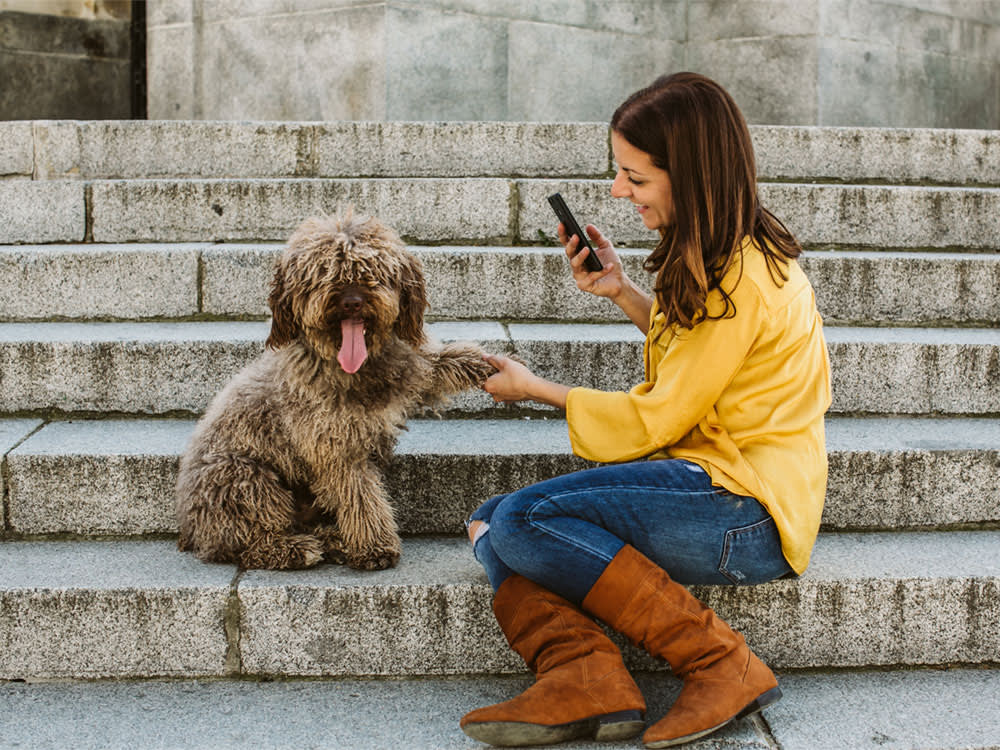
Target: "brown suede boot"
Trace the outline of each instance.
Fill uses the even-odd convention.
[[[536,675],[535,683],[515,699],[469,712],[459,724],[467,735],[487,744],[505,746],[522,746],[555,743],[585,736],[604,741],[632,738],[642,730],[645,702],[637,686],[624,665],[619,651],[598,624],[573,604],[519,575],[512,575],[499,587],[493,603],[495,616],[510,645]]]
[[[613,559],[584,600],[583,607],[607,623],[653,655],[665,659],[683,683],[681,692],[666,716],[647,730],[642,740],[648,748],[661,748],[684,743],[711,733],[732,721],[760,710],[782,697],[774,674],[748,647],[745,640],[659,567],[627,544]]]

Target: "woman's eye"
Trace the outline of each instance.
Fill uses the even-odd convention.
[[[645,183],[643,181],[630,176],[629,178],[629,182],[635,185],[641,185]]]

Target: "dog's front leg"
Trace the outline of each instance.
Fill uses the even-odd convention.
[[[336,515],[341,548],[327,558],[341,559],[352,568],[367,570],[378,570],[396,566],[401,553],[401,543],[392,507],[385,492],[380,474],[369,466],[362,467],[354,466],[336,473],[337,477],[330,476],[316,494],[316,503]]]
[[[427,400],[434,401],[441,397],[455,394],[474,387],[481,387],[487,378],[497,370],[483,359],[484,352],[478,345],[468,342],[453,342],[423,352],[424,356],[428,359],[432,367],[432,378],[426,396]]]

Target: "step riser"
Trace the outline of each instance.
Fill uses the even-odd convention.
[[[14,218],[0,229],[0,243],[65,242],[115,242],[284,241],[303,218],[353,204],[363,213],[374,213],[406,238],[419,243],[464,242],[493,244],[532,243],[555,238],[555,222],[545,196],[560,189],[581,221],[595,223],[619,244],[649,244],[656,238],[639,222],[630,202],[610,200],[608,180],[509,180],[485,178],[462,180],[429,178],[389,179],[276,180],[100,181],[86,184],[69,182],[0,181],[0,209]],[[1000,227],[1000,189],[780,184],[761,184],[761,199],[805,244],[907,248],[995,248]]]
[[[158,414],[177,412],[200,413],[231,376],[262,351],[268,324],[257,323],[231,329],[249,340],[188,341],[165,338],[154,342],[118,341],[88,342],[0,341],[0,370],[3,374],[0,412],[15,413],[47,411]],[[887,341],[840,340],[853,334],[849,329],[831,329],[828,341],[833,381],[833,413],[921,414],[1000,414],[1000,342],[988,334],[976,337],[981,343],[940,343],[894,340],[892,330]],[[624,325],[578,329],[584,335],[595,335],[598,340],[559,341],[549,336],[565,336],[545,326],[509,325],[510,339],[504,337],[498,325],[470,325],[468,337],[477,340],[489,351],[515,351],[537,372],[553,380],[608,390],[627,390],[642,379],[642,353],[637,329]],[[454,399],[455,411],[496,413],[499,407],[482,391],[469,391]],[[482,330],[495,330],[495,335],[477,336]],[[467,336],[438,334],[444,340]],[[447,331],[461,330],[462,326],[448,326]]]
[[[220,246],[184,244],[173,246],[78,246],[61,251],[51,247],[9,247],[0,249],[0,309],[8,320],[177,318],[201,315],[224,317],[269,317],[267,297],[279,246]],[[828,322],[859,324],[877,322],[904,325],[935,324],[1000,324],[1000,257],[993,255],[959,255],[808,252],[800,261],[816,291],[818,308]],[[554,249],[413,248],[424,266],[431,315],[439,318],[477,319],[625,321],[622,311],[606,301],[577,291],[563,253]],[[628,274],[649,291],[653,279],[641,268],[646,251],[621,251]]]
[[[0,175],[33,176],[37,179],[82,179],[186,176],[195,177],[311,176],[332,177],[360,174],[375,176],[495,176],[563,174],[600,176],[612,167],[606,123],[423,123],[391,122],[346,123],[110,122],[0,122]],[[935,182],[957,184],[1000,184],[1000,136],[995,131],[749,126],[761,179],[809,179],[851,181]]]
[[[7,456],[8,522],[11,533],[27,535],[66,534],[85,536],[135,536],[177,533],[173,502],[179,452],[161,456],[97,456],[24,454],[20,449]],[[831,450],[830,470],[823,524],[824,530],[935,528],[1000,522],[1000,451],[897,451]],[[402,534],[460,534],[464,518],[489,497],[593,465],[565,453],[549,455],[398,455],[386,472],[388,493],[393,498]]]
[[[392,572],[360,574],[333,565],[297,573],[246,572],[231,591],[220,580],[236,573],[230,566],[203,566],[165,543],[146,543],[125,551],[98,544],[87,545],[95,574],[108,579],[98,587],[79,585],[67,590],[40,583],[21,581],[0,591],[0,607],[10,615],[0,619],[0,637],[7,646],[0,656],[0,678],[39,678],[234,675],[333,676],[499,673],[523,670],[497,629],[490,608],[491,592],[466,543],[433,541],[405,546],[401,566]],[[974,573],[955,578],[915,577],[878,570],[871,579],[828,580],[822,574],[750,587],[693,587],[692,592],[742,632],[764,660],[777,669],[842,666],[874,666],[996,662],[1000,657],[1000,625],[992,615],[1000,604],[1000,576]],[[135,583],[132,570],[112,571],[111,565],[167,570],[174,580],[182,570],[191,580],[183,588],[173,581]],[[973,554],[985,554],[996,539],[965,535]],[[660,667],[645,655],[627,651],[629,663],[638,668]],[[452,571],[449,581],[423,572],[416,581],[410,577],[428,565]],[[12,544],[6,551],[38,565],[27,545]],[[846,547],[831,539],[833,556],[856,549]]]

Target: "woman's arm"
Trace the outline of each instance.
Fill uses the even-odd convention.
[[[495,401],[508,403],[529,400],[565,409],[568,394],[571,388],[545,379],[535,375],[524,365],[507,357],[486,354],[483,358],[496,368],[498,372],[489,377],[484,384],[484,389],[493,396]]]
[[[563,243],[570,262],[575,282],[580,290],[609,299],[621,308],[633,323],[644,333],[648,332],[650,311],[652,306],[653,298],[635,285],[625,272],[619,258],[612,245],[594,225],[588,225],[585,229],[592,241],[596,253],[604,265],[604,270],[596,272],[589,271],[584,264],[585,258],[590,251],[586,248],[578,253],[579,238],[574,237],[566,237],[564,226],[560,223],[558,227],[559,240]]]

